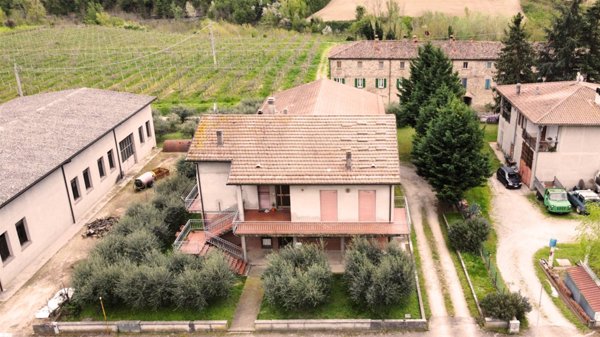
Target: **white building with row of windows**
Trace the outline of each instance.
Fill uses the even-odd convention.
[[[81,226],[80,219],[126,174],[156,146],[150,105],[154,97],[94,89],[81,88],[71,90],[21,97],[0,105],[0,232],[0,292],[11,288],[15,279],[26,267],[42,258],[46,250],[64,233],[74,226]]]

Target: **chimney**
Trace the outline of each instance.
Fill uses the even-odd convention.
[[[283,114],[287,114],[288,113],[288,109],[286,108],[283,109]]]
[[[600,88],[596,88],[595,101],[596,104],[600,106]]]
[[[223,132],[221,130],[217,130],[219,131],[216,131],[217,142],[217,146],[223,146]]]
[[[347,171],[351,171],[352,167],[352,156],[350,151],[349,151],[347,152],[346,153],[346,164],[345,166]]]
[[[519,95],[520,95],[521,91],[521,83],[517,83],[516,86],[516,94]]]
[[[536,86],[535,91],[536,89],[536,95],[539,95],[540,93],[539,86]]]
[[[274,114],[276,113],[275,106],[275,97],[268,97],[267,100],[269,112],[270,114]]]

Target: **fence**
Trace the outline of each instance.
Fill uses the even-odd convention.
[[[484,247],[481,248],[480,254],[484,261],[490,277],[497,291],[504,292],[508,291],[504,283],[497,266],[494,261],[492,254]]]

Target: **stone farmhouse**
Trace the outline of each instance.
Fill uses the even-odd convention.
[[[47,249],[75,226],[81,226],[79,222],[93,206],[111,190],[113,186],[156,146],[150,105],[154,97],[94,89],[82,88],[17,98],[0,105],[0,161],[2,169],[0,175],[0,289],[8,290],[25,268],[42,260]]]
[[[425,42],[405,40],[383,41],[373,40],[354,42],[335,47],[329,53],[329,61],[330,79],[358,88],[362,88],[383,97],[385,103],[399,102],[398,91],[400,87],[400,79],[410,77],[410,62],[417,57],[419,47],[423,46]],[[480,110],[485,104],[493,102],[492,89],[494,85],[495,63],[502,47],[502,42],[484,41],[468,41],[447,40],[443,41],[430,41],[434,46],[438,47],[452,60],[454,68],[466,90],[464,99],[466,103]]]
[[[575,186],[581,178],[585,183],[589,182],[600,167],[600,85],[576,81],[537,83],[498,86],[497,90],[501,98],[501,113],[497,141],[502,152],[514,160],[517,164],[524,183],[531,188],[535,177],[541,181],[552,181],[555,176],[568,188]]]
[[[257,114],[248,115],[212,114],[203,116],[201,120],[186,159],[195,163],[197,170],[197,184],[185,200],[189,211],[204,214],[205,223],[195,225],[192,219],[189,226],[201,230],[183,229],[189,239],[182,239],[180,249],[193,254],[202,254],[212,247],[221,248],[235,257],[239,272],[243,273],[247,262],[259,261],[269,252],[290,244],[308,242],[323,242],[327,251],[343,251],[353,236],[364,235],[386,241],[395,236],[408,236],[409,230],[406,209],[395,207],[394,186],[400,184],[400,174],[395,123],[395,115],[385,115],[381,99],[373,94],[328,80],[320,80],[281,92],[267,99]]]

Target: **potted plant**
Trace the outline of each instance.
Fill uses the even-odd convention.
[[[277,211],[275,202],[272,203],[272,207],[271,211],[273,212]]]

